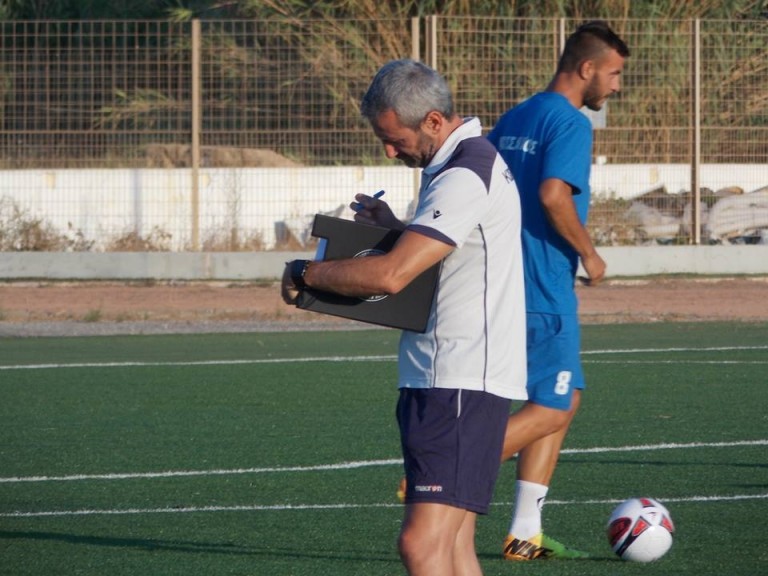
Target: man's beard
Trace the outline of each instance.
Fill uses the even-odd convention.
[[[583,99],[583,105],[593,111],[600,111],[611,94],[604,95],[598,92],[595,85],[597,83],[593,83],[588,86]]]
[[[398,159],[402,161],[407,166],[413,168],[424,168],[428,166],[434,155],[434,142],[427,136],[422,134],[419,138],[418,147],[419,151],[418,155],[398,155]]]

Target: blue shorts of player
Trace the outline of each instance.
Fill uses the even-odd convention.
[[[585,384],[580,358],[580,327],[577,315],[560,315],[527,313],[527,336],[528,374],[527,387],[529,402],[554,409],[569,410],[574,389],[584,390]]]
[[[485,515],[488,511],[500,466],[502,445],[511,402],[506,399],[480,391],[432,388],[428,389],[415,389],[401,388],[397,409],[397,416],[399,424],[407,485],[405,503],[439,503]]]

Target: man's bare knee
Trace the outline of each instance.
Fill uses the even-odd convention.
[[[436,562],[436,558],[445,553],[440,550],[440,539],[431,538],[429,534],[425,534],[416,530],[405,528],[400,534],[398,540],[398,550],[403,565],[407,568],[409,573],[422,573],[423,570]]]
[[[527,405],[528,416],[532,421],[538,433],[538,438],[543,437],[561,430],[570,421],[571,417],[570,411],[555,409],[531,403]]]
[[[568,427],[578,403],[567,411],[559,410],[530,403],[526,403],[522,408],[509,417],[507,425],[502,453],[502,461],[508,460],[529,444],[547,436],[554,434]]]

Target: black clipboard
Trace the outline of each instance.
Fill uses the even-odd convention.
[[[426,329],[431,311],[440,270],[440,262],[425,271],[397,294],[388,296],[377,296],[366,299],[345,296],[308,288],[301,291],[296,304],[298,308],[384,326],[423,333]],[[345,259],[389,252],[402,232],[377,226],[363,224],[348,220],[316,214],[311,232],[313,236],[324,240],[324,260]]]

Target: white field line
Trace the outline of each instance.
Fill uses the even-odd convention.
[[[97,480],[149,479],[160,478],[184,477],[199,476],[216,476],[275,473],[334,471],[370,467],[403,464],[401,459],[358,461],[333,464],[309,466],[275,467],[227,469],[167,471],[142,473],[119,473],[84,475],[52,476],[6,477],[0,477],[0,483],[43,482],[51,482]]]
[[[340,503],[336,504],[300,504],[266,505],[210,506],[190,507],[111,509],[90,509],[0,513],[0,518],[21,518],[44,517],[153,514],[163,513],[170,514],[224,512],[292,511],[315,510],[340,510],[382,508],[402,508],[402,504],[396,503],[377,503],[365,504]],[[700,496],[665,498],[656,498],[666,504],[678,502],[714,502],[756,500],[768,499],[768,493],[758,494],[728,495],[720,496]],[[620,503],[622,499],[606,499],[604,500],[582,500],[561,501],[555,500],[547,501],[547,506],[610,505]],[[510,506],[512,502],[493,502],[493,506]]]
[[[202,476],[215,476],[274,473],[315,472],[345,470],[381,466],[402,465],[402,459],[383,459],[381,460],[355,461],[332,464],[309,466],[275,467],[228,469],[167,471],[139,473],[122,473],[52,476],[0,477],[0,483],[66,482],[71,481],[144,479]],[[562,450],[561,454],[585,454],[619,452],[630,452],[684,449],[764,446],[768,445],[768,439],[706,443],[699,442],[687,443],[668,443],[649,445],[637,445],[610,447],[598,447]]]
[[[620,354],[655,353],[682,352],[708,352],[754,350],[768,350],[768,345],[762,345],[758,346],[733,346],[711,347],[692,348],[684,347],[664,348],[612,349],[582,351],[582,355]]]
[[[317,362],[352,362],[375,361],[390,361],[398,359],[395,355],[378,355],[374,356],[316,357],[281,358],[265,359],[242,359],[174,362],[146,362],[140,361],[118,362],[88,363],[62,363],[18,365],[0,365],[0,370],[24,370],[47,369],[78,368],[99,368],[132,367],[199,366],[241,365],[264,364],[298,363]]]
[[[617,365],[640,365],[644,364],[653,365],[764,365],[768,364],[768,360],[762,361],[730,361],[726,360],[722,361],[710,360],[585,360],[583,364],[602,365],[612,364]]]
[[[321,362],[329,362],[333,363],[348,362],[396,361],[396,355],[369,355],[365,356],[344,356],[250,359],[242,359],[172,362],[146,362],[142,361],[112,362],[60,363],[0,365],[0,370],[25,370],[79,368],[152,367],[246,365],[267,364]],[[742,346],[687,348],[606,349],[581,351],[583,356],[622,354],[634,354],[680,352],[706,352],[739,351],[768,350],[768,345],[763,346]],[[715,363],[764,363],[760,361],[701,361]],[[682,363],[676,360],[671,363]],[[596,362],[591,360],[587,362]]]

